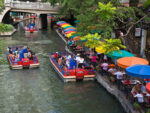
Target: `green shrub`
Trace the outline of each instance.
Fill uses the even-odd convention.
[[[149,108],[146,113],[150,113],[150,108]]]
[[[13,30],[14,28],[12,25],[0,23],[0,33],[3,32],[8,32]]]
[[[136,102],[135,101],[133,105],[136,110],[140,110],[141,108],[141,106]]]

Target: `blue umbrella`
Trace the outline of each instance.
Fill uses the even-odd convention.
[[[68,30],[64,30],[64,32],[73,31],[77,31],[74,29],[66,29]]]
[[[131,66],[127,68],[126,69],[126,74],[130,76],[142,78],[146,78],[144,79],[150,78],[150,66],[146,65],[133,65],[135,66]]]
[[[123,50],[118,50],[120,51],[113,51],[112,53],[108,53],[107,56],[112,58],[113,59],[118,59],[124,57],[133,57],[135,55],[127,51]]]

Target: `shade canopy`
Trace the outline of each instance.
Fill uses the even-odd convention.
[[[76,28],[72,26],[67,26],[62,29],[72,28]]]
[[[142,78],[146,78],[144,79],[150,78],[150,66],[146,65],[133,65],[135,66],[131,66],[127,68],[126,69],[126,74],[130,76]]]
[[[67,22],[61,21],[56,23],[58,24],[56,25],[59,25]]]
[[[133,57],[135,55],[127,51],[123,50],[118,50],[120,51],[114,51],[107,54],[107,56],[112,58],[113,59],[118,59],[124,57]]]
[[[150,83],[147,83],[146,85],[146,89],[149,94],[150,92]]]
[[[72,25],[69,24],[65,24],[61,26],[62,28],[67,27]]]
[[[74,39],[72,38],[79,36],[77,35],[73,35],[69,37],[72,39]]]
[[[74,29],[66,29],[68,30],[64,30],[64,32],[73,31],[77,31]]]
[[[77,31],[67,31],[69,32],[65,32],[65,34],[75,33]]]
[[[70,24],[67,23],[63,23],[59,24],[59,26],[68,25]]]
[[[127,68],[127,67],[140,64],[141,65],[147,65],[150,63],[146,60],[138,57],[124,57],[117,60],[117,65],[122,68]]]

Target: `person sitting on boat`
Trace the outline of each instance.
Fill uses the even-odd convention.
[[[62,65],[62,57],[59,57],[58,60],[59,67],[60,66]]]
[[[13,53],[11,48],[9,46],[8,49],[7,49],[10,55],[11,54]]]
[[[78,68],[82,68],[82,67],[84,64],[84,58],[80,57],[80,59],[78,61]]]
[[[80,58],[80,54],[78,53],[76,56],[76,61],[78,62]]]
[[[28,29],[28,27],[26,26],[24,28],[26,32]]]
[[[18,52],[18,48],[17,46],[14,52],[16,53],[16,56]]]
[[[25,58],[27,58],[28,52],[27,47],[25,45],[23,49],[24,57]]]
[[[20,61],[24,58],[24,54],[23,51],[20,51],[19,54],[19,61]]]
[[[75,67],[76,68],[77,67],[77,63],[75,59],[74,61],[72,54],[71,57],[69,60],[70,65],[70,69],[73,69]]]
[[[54,55],[55,60],[57,61],[58,59],[58,53],[57,51]]]

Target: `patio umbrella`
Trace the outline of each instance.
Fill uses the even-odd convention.
[[[79,41],[81,39],[79,38],[81,37],[77,36],[72,39],[75,41]]]
[[[100,47],[96,47],[95,50],[97,52],[101,53],[105,53],[105,51],[104,46],[98,46]]]
[[[77,31],[67,31],[69,32],[65,32],[65,34],[75,33]]]
[[[59,25],[67,22],[61,21],[60,22],[56,22],[57,25]]]
[[[74,29],[67,29],[69,30],[64,30],[64,32],[73,31],[77,31]]]
[[[147,65],[150,63],[146,60],[138,57],[124,57],[117,60],[117,65],[122,68],[127,68],[127,67],[139,64],[142,65]]]
[[[67,26],[71,25],[67,23],[63,23],[58,26],[64,27],[62,26],[66,26],[69,25]]]
[[[69,37],[72,39],[77,36],[79,35],[73,35]]]
[[[67,36],[68,38],[74,34],[74,32],[70,32],[72,33],[66,34],[66,38]]]
[[[65,26],[67,27],[63,27],[63,29],[72,28],[76,28],[72,26]]]
[[[113,59],[118,59],[124,57],[133,57],[135,55],[127,51],[123,50],[118,50],[120,51],[114,51],[111,53],[110,51],[107,55],[107,56],[112,58]]]
[[[69,27],[71,28],[67,28],[63,30],[68,30],[73,29],[71,30],[75,30],[77,29],[73,27]]]
[[[126,69],[126,74],[130,76],[142,78],[146,78],[144,79],[150,78],[150,66],[146,65],[133,65],[135,66],[131,66],[127,68]]]
[[[146,89],[149,94],[150,92],[150,83],[147,83],[146,85]]]
[[[62,28],[66,27],[71,26],[70,24],[66,24],[61,26]]]

